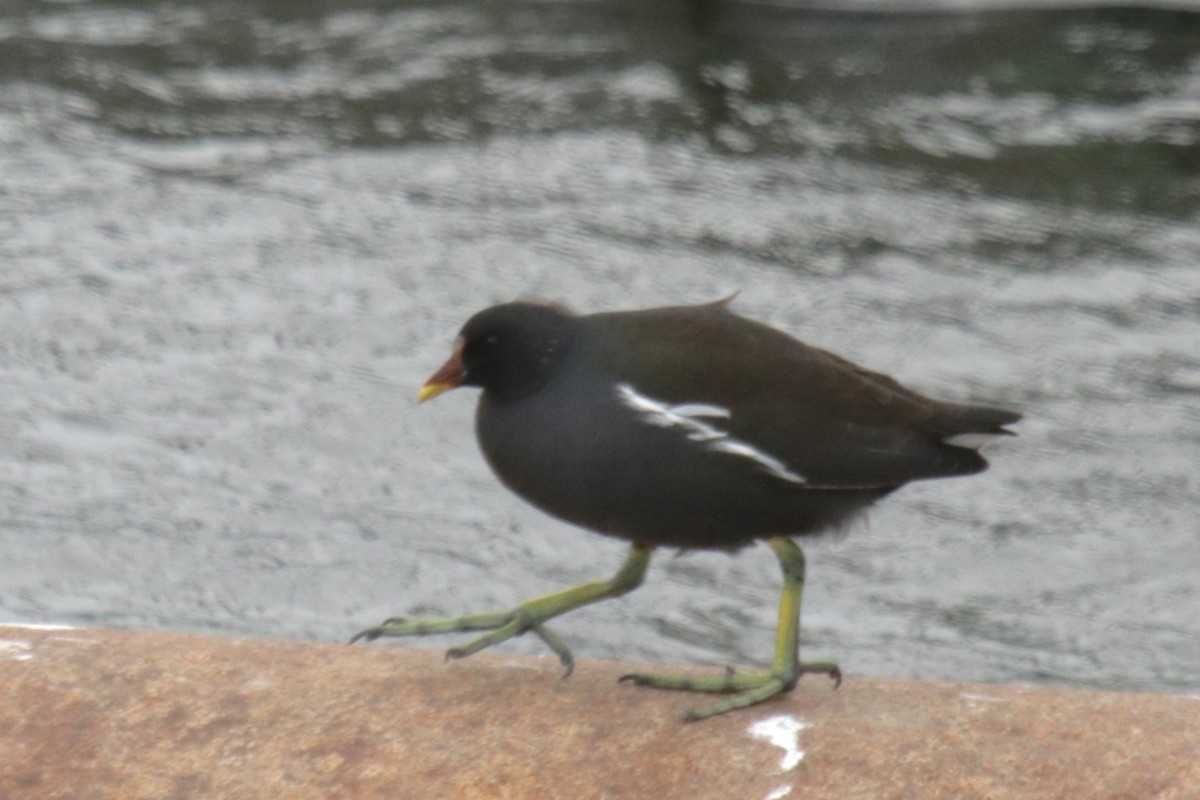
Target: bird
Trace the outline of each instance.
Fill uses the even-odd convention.
[[[720,699],[686,713],[684,720],[704,719],[790,692],[803,674],[825,674],[839,687],[843,676],[836,662],[799,660],[799,621],[807,564],[797,540],[842,528],[858,514],[910,481],[971,475],[988,468],[980,447],[1008,435],[1022,414],[1001,408],[937,401],[918,394],[894,380],[733,311],[729,298],[703,304],[581,314],[547,301],[518,300],[480,310],[461,327],[448,360],[418,389],[421,402],[461,386],[480,389],[474,428],[484,458],[504,485],[535,507],[566,522],[628,543],[627,557],[613,576],[524,602],[511,609],[446,618],[392,617],[355,635],[353,641],[454,632],[483,632],[467,644],[449,649],[447,659],[461,658],[530,631],[557,655],[567,677],[575,663],[569,645],[546,622],[576,608],[626,594],[642,584],[653,552],[660,548],[737,551],[762,539],[776,555],[784,577],[771,668],[692,676],[633,673],[619,679],[636,685],[721,695]]]

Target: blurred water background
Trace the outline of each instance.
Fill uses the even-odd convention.
[[[1107,8],[1088,5],[587,0],[105,2],[17,0],[0,11],[0,619],[337,641],[394,613],[448,614],[494,608],[615,570],[624,546],[546,518],[498,486],[475,449],[469,390],[418,407],[414,390],[444,359],[460,323],[475,309],[525,293],[557,299],[585,311],[711,300],[740,289],[735,308],[941,397],[1016,406],[1028,417],[982,477],[915,484],[892,497],[843,537],[812,541],[803,631],[807,657],[839,659],[848,673],[1046,683],[1198,694],[1200,679],[1200,4]],[[662,554],[637,594],[574,613],[556,625],[580,655],[719,665],[769,661],[779,581],[774,557],[762,546],[738,554]],[[540,653],[535,641],[505,646]]]

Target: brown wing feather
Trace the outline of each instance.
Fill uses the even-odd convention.
[[[935,402],[909,390],[888,376],[869,371],[829,352],[802,343],[773,328],[740,317],[721,303],[594,315],[585,319],[603,329],[604,359],[617,381],[626,381],[645,394],[672,403],[706,403],[730,409],[731,417],[724,425],[730,435],[779,459],[807,479],[809,488],[858,488],[894,486],[915,479],[974,473],[986,468],[986,462],[976,451],[943,443],[944,437],[960,432],[1000,432],[999,427],[1020,417],[1008,411]]]

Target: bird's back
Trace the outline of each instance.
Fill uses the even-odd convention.
[[[771,453],[809,478],[809,486],[854,488],[896,486],[911,480],[969,474],[986,469],[986,462],[976,449],[985,439],[1009,434],[1002,427],[1021,419],[1018,413],[990,407],[941,402],[920,395],[887,376],[866,369],[825,350],[809,346],[773,328],[736,315],[722,303],[598,314],[581,319],[595,329],[594,339],[602,343],[603,359],[617,381],[627,382],[643,394],[674,404],[702,403],[730,410],[726,426],[729,434]]]

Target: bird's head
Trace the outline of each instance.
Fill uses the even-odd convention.
[[[560,363],[572,335],[574,315],[561,307],[543,303],[521,301],[494,306],[477,313],[463,327],[455,342],[452,355],[442,367],[433,374],[419,390],[418,400],[426,401],[460,385],[479,387],[498,397],[517,397],[532,391],[542,386]]]

